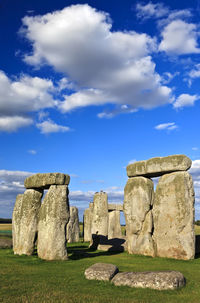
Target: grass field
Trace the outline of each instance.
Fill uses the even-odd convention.
[[[14,255],[11,249],[0,249],[0,302],[30,302],[28,303],[37,302],[48,302],[85,303],[141,303],[145,302],[152,303],[158,302],[171,303],[177,302],[186,303],[200,303],[200,259],[185,261],[161,258],[155,258],[133,255],[128,255],[126,252],[118,254],[110,254],[105,252],[97,251],[93,252],[89,251],[86,243],[77,243],[68,245],[69,261],[51,261],[51,262],[40,260],[36,255],[32,256],[18,256]],[[186,287],[179,290],[171,291],[159,291],[147,289],[137,289],[125,287],[116,287],[109,282],[89,281],[84,278],[84,272],[87,267],[98,262],[112,263],[117,265],[120,271],[141,271],[164,270],[177,270],[182,272],[186,278],[187,282]]]
[[[186,261],[161,258],[154,258],[127,254],[126,252],[118,254],[112,254],[107,252],[97,251],[92,252],[88,248],[88,243],[76,243],[72,244],[68,244],[68,249],[69,261],[45,261],[38,258],[36,254],[33,256],[16,256],[11,249],[0,249],[0,302],[29,303],[35,302],[42,303],[51,302],[68,303],[154,303],[172,303],[176,302],[187,303],[200,303],[200,257],[194,260]],[[84,272],[87,267],[98,262],[111,263],[117,265],[120,271],[146,271],[169,270],[177,270],[183,273],[187,282],[186,287],[175,291],[159,291],[147,289],[137,289],[125,287],[116,287],[109,282],[89,281],[84,278]],[[2,224],[0,227],[0,232],[11,231],[11,224]],[[200,229],[198,226],[198,233]]]

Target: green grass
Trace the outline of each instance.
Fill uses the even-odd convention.
[[[91,303],[141,303],[146,302],[150,303],[159,302],[171,303],[175,302],[188,303],[200,303],[200,259],[185,261],[161,258],[155,258],[133,255],[128,255],[127,253],[113,254],[97,251],[93,252],[89,251],[86,243],[77,243],[68,245],[69,261],[44,261],[39,259],[37,255],[31,256],[18,256],[14,255],[11,249],[0,249],[0,302],[18,302],[37,302],[41,303],[46,302],[59,302],[80,303],[84,302]],[[186,287],[179,290],[171,291],[159,291],[148,289],[137,289],[126,287],[116,287],[109,282],[89,281],[84,278],[84,273],[85,269],[96,262],[112,263],[117,265],[120,271],[142,271],[165,270],[177,270],[182,272],[186,278],[187,282]]]

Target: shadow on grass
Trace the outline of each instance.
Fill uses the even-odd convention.
[[[120,253],[122,252],[106,251],[98,251],[91,248],[89,248],[83,245],[84,246],[80,246],[68,247],[67,250],[69,255],[68,256],[69,259],[73,260],[77,260],[87,258],[91,258],[99,256],[106,256],[115,255]]]

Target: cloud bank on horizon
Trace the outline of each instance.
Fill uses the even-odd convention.
[[[96,106],[102,106],[103,111],[98,114],[98,118],[111,118],[117,114],[124,113],[133,113],[140,109],[150,109],[170,104],[176,109],[180,109],[186,106],[193,106],[199,98],[198,94],[193,94],[177,91],[175,86],[169,86],[173,77],[177,77],[191,84],[193,80],[200,77],[199,64],[187,72],[184,77],[179,72],[174,75],[169,72],[158,74],[155,58],[159,56],[159,60],[172,60],[173,56],[180,57],[184,55],[189,57],[199,54],[198,40],[199,34],[198,25],[191,22],[193,13],[190,9],[178,10],[173,10],[161,3],[154,4],[150,2],[144,5],[137,3],[135,11],[139,22],[145,22],[153,18],[157,25],[157,31],[154,36],[133,30],[113,31],[111,16],[107,13],[96,9],[86,4],[71,5],[61,10],[50,12],[44,15],[26,16],[22,19],[22,25],[18,33],[27,40],[32,49],[29,53],[23,55],[24,62],[34,68],[41,69],[45,66],[53,68],[54,72],[61,76],[59,82],[53,79],[29,76],[22,73],[19,77],[10,77],[6,75],[6,71],[0,70],[0,131],[11,132],[16,131],[20,128],[34,125],[44,134],[54,132],[68,131],[71,127],[67,125],[59,125],[50,119],[38,121],[34,114],[52,108],[62,114],[76,110],[81,107]],[[109,111],[104,109],[106,104],[110,104],[114,107]]]

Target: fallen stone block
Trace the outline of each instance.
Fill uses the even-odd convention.
[[[24,186],[28,189],[30,188],[49,189],[50,186],[53,185],[68,185],[70,181],[70,176],[66,174],[60,173],[38,173],[26,178],[24,182]]]
[[[108,281],[112,279],[118,272],[119,271],[117,267],[116,266],[112,264],[102,263],[97,263],[95,264],[94,264],[85,270],[85,275],[86,279],[91,280],[99,280]]]
[[[183,275],[183,274],[177,271],[159,271],[157,272],[127,272],[119,273],[112,278],[112,283],[116,286],[127,286],[131,287],[150,288],[160,290],[170,290],[177,289],[186,285],[186,281]]]
[[[149,177],[156,177],[161,176],[164,174],[179,171],[184,171],[188,170],[191,166],[192,162],[187,156],[183,155],[170,155],[172,156],[163,157],[159,157],[148,159],[150,160],[140,161],[136,162],[127,166],[127,173],[128,177],[142,176]]]
[[[4,248],[8,249],[6,248],[12,248],[13,244],[12,246],[12,239],[8,239],[0,238],[0,249]]]

